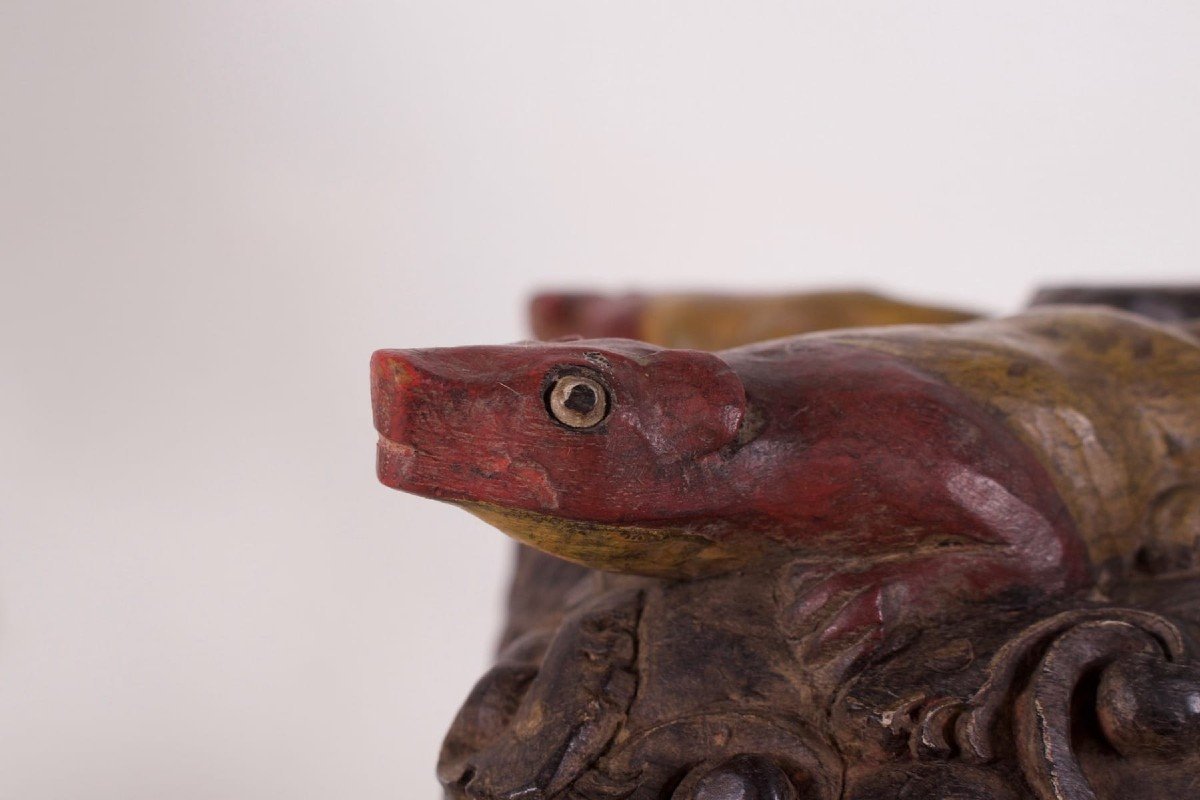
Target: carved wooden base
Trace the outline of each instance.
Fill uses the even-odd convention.
[[[781,800],[793,798],[864,800],[1090,800],[1094,798],[1181,799],[1194,796],[1200,760],[1200,666],[1195,659],[1200,623],[1200,578],[1184,577],[1134,581],[1105,596],[1078,597],[1028,610],[999,603],[961,608],[934,626],[892,631],[886,641],[856,640],[813,649],[813,633],[792,617],[789,570],[685,582],[603,575],[524,549],[521,554],[510,629],[498,664],[481,680],[448,734],[438,771],[449,798],[495,800],[532,797],[580,800]],[[538,586],[541,595],[532,602],[522,586]],[[544,612],[556,607],[569,609],[561,618]]]

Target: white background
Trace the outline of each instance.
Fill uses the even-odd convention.
[[[376,485],[365,365],[374,347],[500,342],[524,336],[524,299],[536,286],[784,288],[860,284],[999,312],[1017,308],[1038,281],[1200,279],[1200,7],[1191,2],[824,3],[462,2],[2,2],[0,13],[0,800],[208,800],[433,798],[436,746],[458,704],[488,662],[510,550],[501,535],[462,513]]]

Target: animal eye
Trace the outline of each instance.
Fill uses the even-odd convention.
[[[580,375],[563,375],[554,381],[547,393],[547,405],[550,413],[558,422],[573,428],[591,428],[604,419],[608,410],[608,395],[604,386],[596,380]]]

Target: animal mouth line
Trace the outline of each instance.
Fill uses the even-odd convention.
[[[699,534],[676,527],[647,527],[632,523],[583,521],[477,501],[458,500],[451,501],[520,542],[572,562],[603,570],[664,577],[683,575],[698,576],[722,570],[739,559],[719,544]]]

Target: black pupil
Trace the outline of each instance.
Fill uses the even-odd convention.
[[[597,403],[596,391],[591,387],[585,384],[575,384],[570,390],[564,402],[565,407],[581,415],[587,415],[594,409]]]

